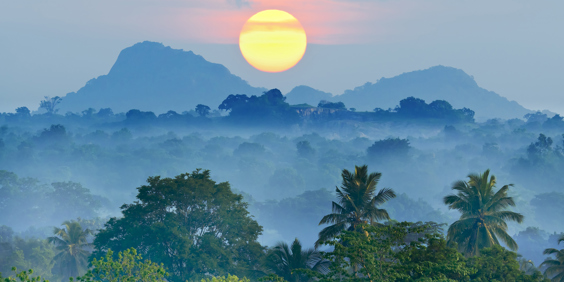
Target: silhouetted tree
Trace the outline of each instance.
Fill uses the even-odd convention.
[[[245,95],[229,95],[221,104],[218,108],[222,110],[230,111],[227,120],[244,125],[279,126],[286,126],[298,123],[299,119],[298,112],[285,102],[285,98],[278,89],[271,89],[259,97],[255,96],[248,97]]]
[[[369,160],[373,160],[377,161],[384,160],[389,160],[392,158],[403,159],[407,158],[410,149],[409,140],[405,139],[395,138],[387,138],[387,139],[376,141],[372,146],[367,149],[367,156]]]
[[[40,108],[45,109],[48,114],[54,114],[58,112],[58,108],[57,110],[56,107],[62,100],[62,98],[58,96],[52,97],[46,96],[44,97],[45,99],[41,101],[40,102]]]
[[[23,118],[27,118],[31,116],[31,114],[30,110],[26,107],[20,107],[16,109],[16,115],[19,117]]]
[[[211,109],[209,108],[211,107],[202,104],[198,104],[195,109],[195,110],[198,114],[198,115],[202,117],[206,117],[209,113]]]
[[[346,107],[344,103],[342,102],[331,102],[324,100],[323,100],[319,102],[318,107],[321,108],[333,109],[346,110]]]

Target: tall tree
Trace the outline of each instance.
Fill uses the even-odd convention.
[[[139,187],[138,200],[132,204],[122,206],[123,217],[110,219],[103,229],[99,231],[94,242],[96,249],[93,257],[102,257],[110,250],[117,252],[124,251],[129,248],[136,248],[140,255],[158,264],[162,263],[171,275],[170,281],[183,281],[205,277],[209,274],[216,276],[231,274],[250,277],[254,275],[259,268],[259,261],[262,257],[264,248],[256,241],[263,228],[250,216],[242,196],[232,192],[228,182],[217,183],[211,179],[209,170],[197,170],[191,173],[182,174],[172,178],[150,177],[147,185]]]
[[[540,266],[542,268],[543,266],[546,267],[544,274],[551,278],[555,282],[564,282],[564,249],[558,250],[554,248],[549,248],[544,250],[543,254],[548,255],[555,255],[555,258],[551,257],[547,258]],[[558,244],[564,240],[564,234],[558,240]]]
[[[40,106],[39,108],[45,109],[48,114],[54,114],[58,112],[58,108],[57,110],[56,107],[62,100],[62,98],[58,96],[52,97],[46,96],[44,97],[45,99],[41,101],[40,102]]]
[[[289,245],[283,242],[278,243],[276,246],[269,250],[266,259],[266,267],[277,275],[284,278],[286,281],[293,282],[308,281],[309,279],[307,275],[303,273],[296,273],[295,269],[308,269],[322,273],[326,273],[328,270],[328,266],[329,262],[323,259],[320,253],[316,250],[312,248],[306,249],[304,250],[300,241],[296,238],[290,247]]]
[[[355,166],[355,170],[353,174],[345,168],[342,172],[342,184],[340,189],[336,187],[338,202],[332,201],[332,213],[323,217],[319,224],[332,224],[322,230],[319,234],[319,238],[315,244],[317,246],[341,233],[343,230],[354,231],[359,231],[359,225],[367,223],[373,224],[377,221],[391,219],[385,209],[379,209],[378,206],[397,196],[392,189],[386,188],[381,189],[375,196],[376,188],[382,173],[369,173],[366,165],[362,166]]]
[[[70,277],[76,277],[83,268],[87,266],[87,260],[90,253],[88,249],[91,245],[87,240],[88,235],[92,234],[90,230],[82,228],[79,222],[75,221],[66,221],[62,224],[63,228],[54,228],[54,236],[48,238],[49,242],[54,244],[58,252],[53,259],[55,263],[54,269],[62,276],[64,281]]]
[[[452,224],[449,228],[447,234],[447,239],[450,244],[457,243],[460,251],[469,256],[474,256],[479,254],[480,249],[500,244],[499,239],[512,250],[517,250],[517,244],[507,232],[507,226],[506,221],[515,221],[519,223],[523,221],[524,216],[518,213],[506,210],[510,206],[515,206],[514,198],[507,196],[508,188],[514,184],[505,185],[497,191],[495,191],[496,179],[494,175],[490,175],[489,169],[482,174],[472,174],[468,175],[469,181],[456,181],[451,189],[457,191],[456,195],[452,194],[444,197],[444,203],[451,209],[455,209],[461,212],[460,219]]]

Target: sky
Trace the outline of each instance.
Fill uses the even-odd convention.
[[[44,96],[61,96],[78,90],[90,79],[107,74],[122,49],[145,40],[160,42],[175,49],[191,50],[210,61],[223,64],[232,72],[257,87],[278,88],[285,93],[299,85],[305,85],[337,95],[368,82],[375,82],[382,77],[392,77],[402,73],[442,65],[458,68],[473,76],[480,86],[517,102],[529,109],[551,111],[564,114],[564,16],[564,0],[282,0],[105,0],[87,1],[65,0],[0,0],[0,112],[13,112],[17,107],[26,106],[35,111]],[[265,9],[279,9],[289,12],[299,20],[307,34],[308,46],[302,61],[292,69],[281,73],[265,73],[255,69],[244,61],[237,44],[240,31],[246,20],[254,14]]]

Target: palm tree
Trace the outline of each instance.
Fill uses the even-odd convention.
[[[543,254],[548,255],[556,255],[556,260],[551,257],[547,258],[543,263],[541,263],[540,267],[546,266],[544,274],[549,277],[553,277],[550,279],[555,282],[564,282],[564,249],[558,250],[553,248],[549,248],[544,250]],[[564,240],[564,234],[558,239],[558,244]]]
[[[57,254],[53,259],[55,262],[60,274],[63,276],[63,280],[68,280],[68,277],[77,277],[81,268],[87,265],[87,259],[90,253],[87,249],[92,245],[87,242],[87,236],[93,233],[87,229],[83,230],[79,222],[75,221],[66,221],[62,223],[63,228],[54,228],[54,236],[48,237],[48,241],[56,246]]]
[[[459,192],[455,195],[449,195],[444,198],[444,203],[449,206],[449,209],[455,209],[461,212],[460,219],[452,224],[449,228],[447,234],[447,239],[450,244],[454,243],[458,244],[459,250],[469,256],[478,255],[480,249],[500,244],[499,240],[505,243],[506,246],[515,251],[518,247],[516,242],[507,234],[507,220],[514,221],[522,223],[524,216],[518,213],[505,210],[510,206],[515,206],[514,198],[506,196],[511,184],[505,185],[495,193],[494,189],[496,184],[496,179],[494,175],[489,176],[489,169],[482,174],[469,174],[469,182],[461,181],[455,182],[452,189]]]
[[[291,246],[283,242],[278,243],[276,246],[269,250],[266,260],[266,267],[277,275],[283,278],[287,281],[292,282],[308,281],[309,279],[307,275],[292,272],[297,269],[308,269],[322,273],[328,273],[328,261],[323,259],[319,252],[312,248],[304,250],[299,240],[296,238]]]
[[[354,174],[345,169],[342,172],[342,182],[341,189],[336,188],[338,202],[332,202],[332,213],[323,217],[319,224],[333,224],[323,229],[319,234],[319,238],[315,244],[316,247],[328,240],[340,234],[343,230],[354,231],[358,231],[359,226],[366,223],[375,224],[375,221],[391,219],[385,209],[380,209],[377,207],[390,199],[397,197],[392,189],[387,188],[381,189],[375,196],[376,187],[381,176],[381,173],[372,173],[368,176],[367,167],[366,165],[360,167],[356,165]]]

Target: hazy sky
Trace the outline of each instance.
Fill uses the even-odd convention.
[[[79,89],[90,79],[107,73],[122,49],[144,40],[157,41],[177,49],[192,50],[210,61],[223,64],[252,85],[280,89],[286,93],[296,85],[307,85],[336,95],[367,82],[441,64],[462,69],[475,78],[479,85],[517,102],[530,109],[547,109],[564,114],[564,1],[560,0],[292,0],[271,1],[219,0],[103,0],[87,1],[65,0],[0,0],[0,112],[13,110],[23,105],[35,110],[43,96],[61,96]],[[303,25],[310,43],[303,59],[295,68],[283,73],[263,73],[249,66],[241,56],[237,43],[239,33],[246,19],[263,9],[281,9],[293,14]]]

